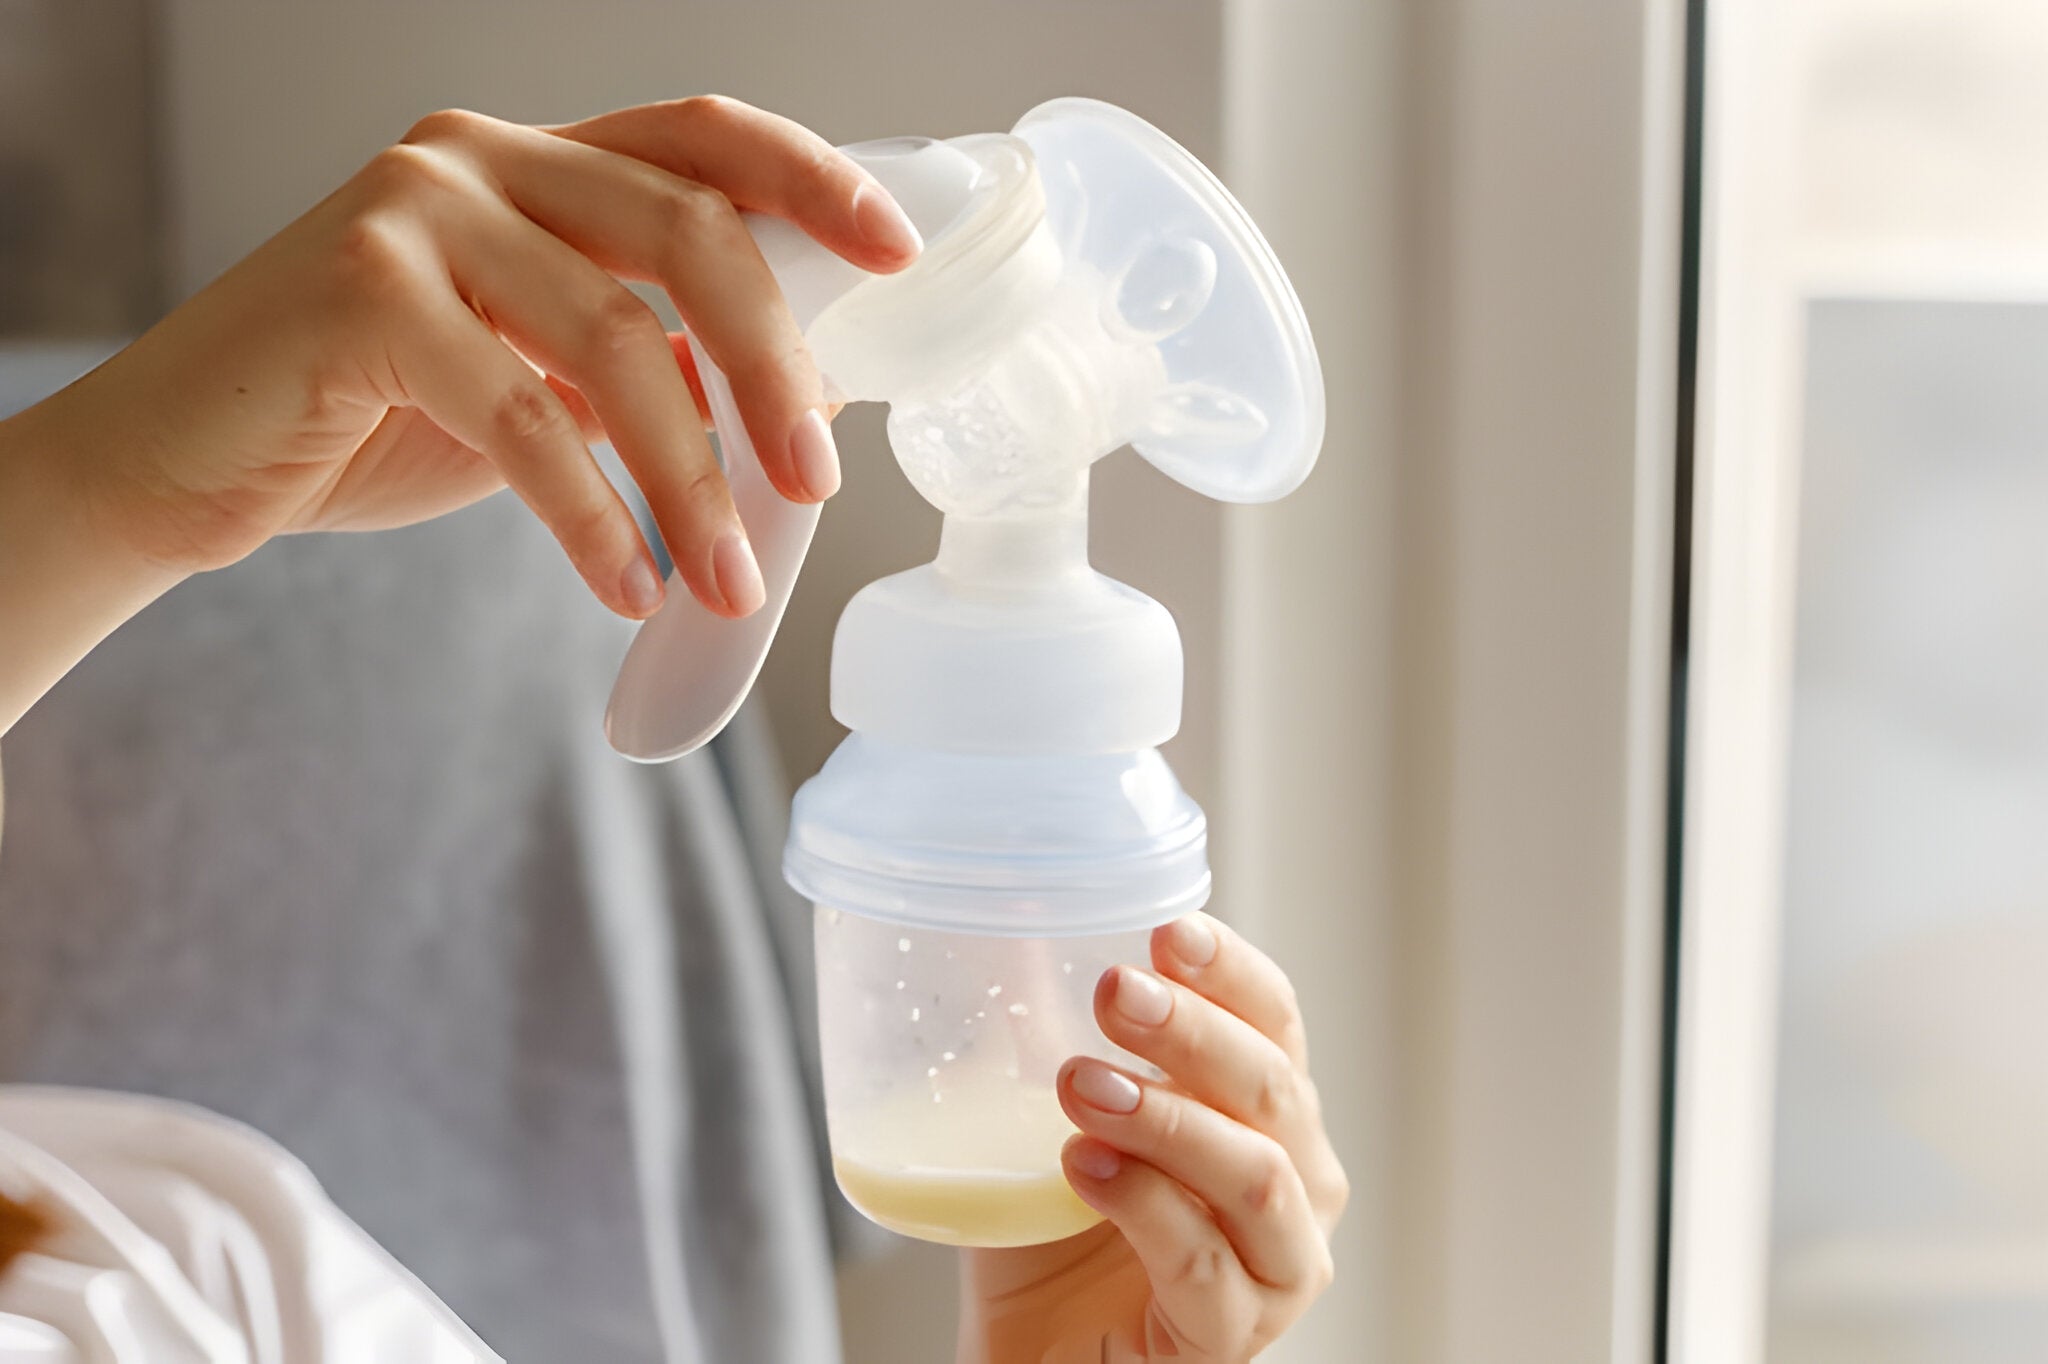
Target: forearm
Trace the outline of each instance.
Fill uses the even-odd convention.
[[[83,449],[63,396],[0,423],[0,736],[63,675],[120,624],[179,581],[183,572],[149,561],[125,546],[97,522],[84,462],[96,453]]]

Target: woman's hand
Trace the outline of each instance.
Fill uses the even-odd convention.
[[[1163,1071],[1163,1082],[1082,1057],[1067,1062],[1059,1078],[1060,1101],[1080,1132],[1065,1148],[1065,1172],[1077,1194],[1109,1220],[1088,1232],[1047,1246],[967,1253],[961,1356],[964,1364],[1088,1364],[1172,1360],[1177,1364],[1241,1364],[1285,1331],[1331,1281],[1329,1238],[1348,1197],[1348,1184],[1322,1124],[1292,986],[1274,963],[1212,917],[1197,914],[1158,929],[1150,945],[1156,973],[1124,965],[1105,974],[1096,993],[1096,1016],[1107,1038]]]
[[[587,442],[608,438],[644,494],[684,583],[709,610],[743,616],[763,599],[759,572],[704,430],[682,347],[620,279],[658,283],[732,387],[769,479],[792,500],[821,501],[839,484],[820,376],[738,211],[783,216],[852,263],[876,272],[902,268],[920,249],[915,230],[883,189],[853,163],[797,124],[726,99],[702,96],[539,130],[460,111],[433,114],[318,205],[81,382],[0,426],[0,653],[0,730],[108,629],[182,575],[231,563],[281,531],[392,527],[445,513],[509,484],[550,528],[597,597],[620,614],[642,619],[660,607],[664,587],[631,513],[592,460]]]
[[[771,481],[793,500],[821,501],[839,482],[819,377],[775,284],[739,217],[741,208],[784,216],[858,266],[889,271],[915,256],[917,237],[888,196],[851,162],[797,124],[731,101],[709,97],[626,110],[555,129],[532,129],[461,111],[435,114],[89,381],[73,408],[113,405],[109,439],[84,456],[116,528],[155,557],[197,569],[231,562],[281,530],[383,527],[427,518],[509,484],[549,526],[599,598],[628,617],[652,614],[662,587],[630,513],[589,456],[586,440],[608,436],[646,497],[682,576],[705,606],[731,616],[750,611],[762,595],[750,554],[670,336],[620,278],[659,283],[709,355],[725,372]]]

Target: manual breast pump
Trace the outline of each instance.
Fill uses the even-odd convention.
[[[1139,117],[1097,101],[1063,98],[1030,111],[1008,134],[870,142],[846,149],[902,204],[927,241],[920,259],[896,276],[868,276],[777,219],[748,220],[829,385],[839,397],[889,403],[889,445],[914,488],[945,515],[936,560],[864,587],[840,618],[831,661],[831,711],[852,733],[795,798],[784,866],[788,881],[814,903],[826,1107],[835,1169],[844,1193],[870,1217],[905,1234],[960,1245],[1022,1245],[1073,1235],[1098,1219],[1065,1185],[1058,1157],[1070,1127],[1052,1091],[1056,1069],[1074,1053],[1135,1062],[1103,1039],[1092,1020],[1092,987],[1110,964],[1145,960],[1148,930],[1207,901],[1206,820],[1156,749],[1180,727],[1183,661],[1178,629],[1164,607],[1088,566],[1088,468],[1125,444],[1180,483],[1226,502],[1263,502],[1291,492],[1311,469],[1323,436],[1323,383],[1303,310],[1272,252],[1237,202],[1195,158]],[[780,498],[763,475],[722,376],[696,355],[736,500],[762,565],[767,604],[743,621],[713,617],[678,587],[629,649],[606,718],[612,745],[643,762],[676,758],[715,736],[750,690],[782,614],[820,512]]]

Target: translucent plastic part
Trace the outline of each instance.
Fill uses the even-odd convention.
[[[704,610],[674,573],[663,610],[637,634],[617,682],[605,719],[607,738],[618,752],[642,762],[666,761],[700,747],[724,728],[752,688],[779,625],[815,531],[821,508],[787,501],[770,483],[746,435],[729,384],[692,337],[691,351],[706,390],[707,403],[721,433],[731,493],[761,569],[765,590],[764,604],[747,618],[727,619]]]
[[[1205,818],[1156,751],[1088,756],[1015,757],[953,754],[890,744],[857,733],[847,740],[795,799],[784,865],[790,883],[806,897],[914,929],[1005,936],[1084,936],[1148,928],[1204,905],[1210,892]]]
[[[927,239],[923,257],[896,276],[864,277],[781,222],[751,224],[832,389],[849,398],[889,402],[891,444],[912,485],[950,517],[1038,526],[1053,548],[1085,514],[1087,466],[1126,442],[1188,487],[1231,501],[1262,501],[1291,491],[1312,467],[1324,429],[1322,384],[1303,312],[1270,249],[1229,193],[1187,152],[1141,119],[1095,100],[1058,100],[1030,112],[1011,135],[985,134],[940,143],[900,138],[850,149],[902,202]],[[641,633],[623,668],[606,724],[615,747],[647,761],[678,756],[715,735],[753,684],[808,546],[817,512],[780,503],[759,473],[720,376],[706,372],[706,386],[745,522],[760,552],[769,605],[744,622],[718,621],[679,590]],[[1178,717],[1179,680],[1155,665],[1128,677],[1129,749],[1151,745]],[[1053,742],[1056,733],[971,735],[969,746],[987,750]],[[927,654],[941,658],[954,649],[960,611],[940,612]],[[1043,655],[1045,674],[1086,673],[1092,660]],[[994,630],[1010,583],[981,594]],[[978,606],[970,584],[954,583],[960,602]],[[912,726],[921,710],[905,708],[892,718]]]
[[[939,562],[868,585],[846,607],[832,651],[832,713],[852,730],[873,738],[943,752],[998,756],[1130,754],[1154,748],[1177,733],[1181,716],[1183,656],[1179,633],[1168,611],[1149,598],[1080,564],[1076,570],[1007,586],[1000,628],[992,628],[986,595],[968,575],[985,566],[975,560],[992,536],[967,533],[1008,530],[1008,522],[982,526],[949,517]]]
[[[821,904],[815,917],[825,1097],[835,1173],[847,1197],[868,1217],[902,1234],[953,1245],[994,1247],[1034,1244],[1074,1235],[1100,1220],[1067,1186],[1060,1151],[1073,1131],[1053,1090],[1058,1069],[1070,1055],[1089,1054],[1141,1071],[1143,1065],[1105,1040],[1093,1020],[1092,999],[1098,977],[1112,964],[1147,960],[1144,932],[1053,939],[988,937],[908,929]]]
[[[1150,399],[1142,420],[1124,433],[1141,455],[1179,482],[1210,497],[1233,502],[1266,502],[1294,490],[1311,470],[1322,444],[1325,411],[1321,371],[1302,306],[1270,246],[1233,196],[1199,160],[1144,120],[1111,104],[1079,98],[1054,100],[1027,113],[1012,130],[1036,152],[1049,227],[1067,260],[1093,266],[1108,284],[1101,304],[1112,325],[1155,342],[1168,383]]]

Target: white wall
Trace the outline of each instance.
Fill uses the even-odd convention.
[[[1389,1098],[1400,1045],[1391,816],[1398,800],[1393,767],[1395,579],[1402,229],[1406,22],[1401,6],[1341,0],[1239,0],[1227,9],[1224,171],[1281,255],[1309,313],[1328,387],[1329,429],[1321,462],[1299,493],[1271,507],[1230,509],[1226,522],[1223,798],[1216,825],[1219,894],[1239,899],[1245,928],[1289,967],[1301,994],[1327,1119],[1354,1188],[1353,1204],[1333,1244],[1341,1285],[1266,1357],[1291,1364],[1394,1361],[1388,1211],[1400,1179],[1392,1154],[1397,1120]]]
[[[1648,1359],[1658,957],[1667,568],[1655,551],[1669,539],[1677,245],[1676,5],[1635,0],[1461,0],[1429,7],[1419,40],[1409,304],[1413,343],[1404,436],[1399,780],[1407,787],[1398,818],[1410,1060],[1401,1070],[1404,1278],[1403,1361]]]
[[[151,221],[157,190],[148,162],[152,87],[143,0],[103,0],[89,7],[62,0],[14,0],[0,8],[0,336],[39,340],[124,335],[145,324],[159,305],[161,254]]]
[[[1233,518],[1226,575],[1225,880],[1260,887],[1259,933],[1294,965],[1315,1038],[1346,1046],[1329,1107],[1360,1196],[1339,1260],[1364,1269],[1274,1357],[1432,1364],[1648,1359],[1654,1181],[1663,665],[1675,373],[1677,6],[1661,0],[1420,0],[1389,6],[1331,0],[1235,0],[1226,34],[1228,162],[1305,292],[1331,381],[1331,434],[1322,466],[1298,498]]]

